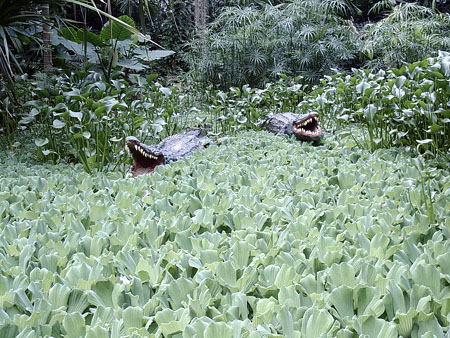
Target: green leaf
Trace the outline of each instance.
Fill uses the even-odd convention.
[[[367,89],[371,88],[371,86],[364,78],[356,87],[357,92],[360,94],[364,95]]]
[[[67,286],[59,283],[54,285],[53,286],[49,291],[49,299],[52,306],[52,309],[55,310],[59,308],[64,307],[67,309],[69,296],[71,289]]]
[[[84,41],[86,41],[97,47],[102,47],[106,45],[107,41],[106,41],[100,36],[88,30],[82,28],[77,31],[77,41],[80,43],[84,43]]]
[[[333,289],[330,295],[329,299],[331,303],[336,309],[341,317],[343,318],[345,317],[352,318],[354,314],[353,303],[353,289],[347,286],[343,285]]]
[[[171,309],[164,309],[157,312],[155,316],[155,320],[159,327],[162,333],[167,336],[178,332],[182,332],[190,321],[189,310],[181,308],[173,312]]]
[[[363,324],[363,333],[370,337],[379,338],[398,338],[398,334],[397,329],[394,323],[384,321],[384,320],[371,317]]]
[[[68,338],[75,338],[84,337],[86,333],[85,328],[85,321],[83,316],[79,313],[74,312],[74,313],[67,314],[64,318],[62,324]]]
[[[278,288],[280,288],[284,286],[288,286],[293,284],[295,275],[296,275],[294,268],[291,266],[288,267],[286,264],[283,264],[281,268],[278,272],[277,276],[274,282],[274,285]]]
[[[90,220],[94,222],[104,219],[105,219],[107,210],[106,208],[107,207],[103,205],[91,204],[90,209],[90,214],[89,212]]]
[[[191,294],[194,288],[193,284],[190,280],[183,278],[179,279],[174,281],[170,283],[167,290],[169,295],[172,308],[177,309],[181,307],[183,302],[188,303],[188,298]]]
[[[240,268],[242,268],[247,267],[250,254],[250,247],[249,243],[242,241],[238,241],[234,243],[232,247],[233,253],[234,259],[235,257],[236,262]]]
[[[106,23],[102,29],[100,33],[101,39],[106,40],[115,39],[119,41],[123,41],[131,38],[134,34],[134,33],[116,21],[112,21],[112,28],[111,30],[110,22]],[[133,19],[125,15],[124,15],[117,18],[135,29],[135,24]]]
[[[404,294],[400,287],[398,286],[396,281],[392,280],[391,279],[388,283],[388,289],[389,289],[392,300],[394,312],[397,313],[405,314],[407,311]]]
[[[236,271],[231,262],[227,261],[228,262],[221,262],[217,264],[216,270],[216,274],[220,281],[222,281],[226,285],[231,287],[235,287],[236,285]]]
[[[141,328],[143,325],[143,309],[139,307],[127,307],[123,312],[122,318],[123,318],[124,325],[125,329],[134,328]]]
[[[333,264],[329,271],[329,275],[334,286],[337,287],[343,285],[353,288],[356,284],[355,273],[353,266],[347,263],[342,263],[338,265],[337,264]]]
[[[372,239],[370,243],[370,254],[375,257],[380,258],[385,258],[386,252],[387,254],[387,249],[390,242],[389,237],[381,233],[376,233],[374,237]]]
[[[57,129],[61,129],[65,127],[66,123],[65,122],[58,119],[55,119],[53,122],[53,127]]]
[[[430,264],[422,263],[420,264],[417,260],[416,263],[411,269],[411,274],[414,281],[417,284],[429,287],[435,297],[439,297],[440,291],[440,273],[436,267]]]
[[[150,62],[151,61],[167,57],[174,54],[175,53],[174,51],[166,50],[150,50],[144,49],[146,50],[138,50],[136,55],[134,56],[144,61]],[[150,82],[151,82],[155,79],[151,79]],[[152,76],[156,75],[158,74],[152,74],[154,75]],[[147,81],[149,81],[148,78]]]
[[[429,337],[444,337],[443,329],[434,315],[430,320],[426,321],[420,321],[418,324],[419,327],[417,335],[419,337],[425,337],[426,334],[430,334]]]
[[[277,315],[277,320],[281,323],[282,331],[285,337],[289,338],[293,338],[295,337],[294,330],[294,325],[292,316],[287,307],[282,307],[280,311]]]
[[[231,328],[228,324],[221,322],[213,322],[208,325],[204,333],[204,338],[215,338],[220,337],[227,338],[231,338],[233,337],[232,332],[233,332],[232,327]]]
[[[81,38],[80,40],[77,33],[77,32],[74,28],[70,27],[64,27],[58,31],[58,35],[68,40],[81,44],[82,42]]]
[[[150,74],[146,79],[147,83],[150,84],[158,77],[158,74],[154,73]]]
[[[81,122],[83,117],[83,113],[81,112],[77,112],[69,111],[70,116],[75,118],[79,120]]]
[[[97,326],[93,327],[90,327],[86,335],[86,338],[107,338],[114,337],[112,334],[111,337],[107,329],[103,327]]]
[[[48,138],[44,138],[46,139],[36,139],[35,142],[36,146],[41,147],[47,144],[48,144],[49,141]]]
[[[303,316],[301,329],[302,337],[319,337],[323,335],[326,335],[333,325],[334,321],[333,317],[324,309],[309,308]]]

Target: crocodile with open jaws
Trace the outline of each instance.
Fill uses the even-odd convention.
[[[319,117],[317,113],[311,113],[302,115],[290,113],[281,113],[274,115],[264,123],[265,128],[269,131],[275,134],[283,133],[290,136],[295,135],[298,140],[305,141],[309,141],[318,144],[322,137],[322,130],[319,123]]]
[[[142,143],[136,138],[131,136],[126,138],[126,146],[134,160],[133,166],[131,167],[132,177],[153,172],[156,166],[179,160],[183,157],[187,156],[199,148],[208,146],[211,142],[209,139],[203,137],[205,132],[201,129],[197,129],[195,130],[191,130],[183,134],[176,134],[165,139],[158,144],[157,145],[149,146]]]

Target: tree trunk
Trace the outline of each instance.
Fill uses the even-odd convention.
[[[43,65],[44,71],[49,71],[52,67],[52,61],[51,38],[51,29],[50,25],[46,22],[43,26]],[[44,17],[48,19],[50,15],[50,11],[49,4],[46,4],[42,5],[42,12]]]
[[[195,26],[198,32],[202,35],[206,29],[206,27],[208,20],[209,4],[209,0],[194,0],[195,22]]]

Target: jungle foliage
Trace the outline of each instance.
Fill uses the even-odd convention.
[[[358,122],[364,126],[366,143],[371,150],[382,147],[403,146],[415,148],[420,152],[448,154],[450,147],[450,108],[448,104],[450,100],[450,53],[440,51],[438,57],[432,58],[426,58],[421,61],[408,64],[404,64],[400,69],[394,68],[386,71],[354,70],[354,74],[337,73],[332,76],[327,76],[305,99],[300,105],[302,111],[307,112],[315,110],[325,119],[329,121],[327,128],[340,128],[343,123]]]
[[[211,25],[204,37],[191,41],[191,52],[187,56],[193,78],[202,83],[212,83],[222,88],[247,84],[258,86],[275,79],[282,73],[291,76],[301,75],[306,83],[316,83],[324,75],[332,73],[332,69],[349,70],[353,67],[365,67],[379,69],[384,69],[401,66],[403,62],[414,62],[430,55],[436,55],[437,50],[449,50],[450,16],[427,7],[411,3],[375,2],[367,13],[377,13],[378,19],[373,23],[364,24],[353,21],[353,15],[361,12],[355,3],[344,1],[295,0],[280,5],[262,4],[256,7],[233,7],[225,9]]]
[[[265,5],[260,9],[253,7],[240,8],[236,7],[225,9],[213,23],[203,38],[194,40],[191,44],[192,51],[187,57],[194,79],[206,83],[211,83],[226,88],[232,85],[239,86],[246,84],[253,86],[260,86],[266,82],[277,78],[279,74],[300,75],[308,82],[315,82],[334,68],[342,68],[357,58],[357,36],[354,26],[350,23],[344,23],[336,11],[330,9],[313,0],[306,1],[297,1],[281,6]]]
[[[448,337],[450,333],[450,85],[449,15],[444,13],[450,1],[345,0],[215,0],[210,2],[210,28],[193,36],[192,2],[176,0],[53,1],[51,44],[55,68],[42,70],[40,59],[44,50],[43,24],[51,23],[40,11],[48,1],[0,1],[0,67],[0,289],[0,338],[64,337],[73,338],[167,337],[176,338],[350,337],[391,338]],[[178,161],[156,167],[154,174],[127,179],[131,158],[124,151],[125,136],[135,136],[148,145],[191,127],[205,128],[214,144]],[[261,131],[263,122],[273,114],[285,112],[318,113],[326,138],[317,146]],[[192,71],[170,80],[160,75],[179,70],[184,56]],[[150,39],[176,52],[149,49]],[[105,20],[99,20],[94,4],[103,6]],[[72,12],[79,22],[62,21]],[[171,55],[166,64],[154,60]]]

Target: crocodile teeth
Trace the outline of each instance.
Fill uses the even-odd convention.
[[[310,131],[306,130],[303,128],[299,128],[300,132],[301,132],[305,135],[310,136],[318,136],[320,134],[321,130],[320,126],[316,131]]]

